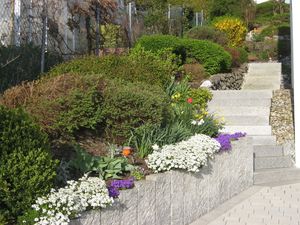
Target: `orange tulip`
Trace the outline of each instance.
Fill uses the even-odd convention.
[[[122,151],[122,155],[126,157],[128,157],[131,153],[131,148],[129,147],[124,147]]]

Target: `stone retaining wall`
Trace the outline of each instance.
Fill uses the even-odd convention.
[[[248,66],[247,64],[243,64],[240,68],[236,69],[232,69],[234,70],[230,73],[218,74],[211,76],[209,80],[211,81],[212,85],[211,89],[214,90],[240,90],[244,81],[244,77],[248,70]]]
[[[75,220],[70,223],[72,225],[188,225],[220,204],[248,188],[253,185],[253,151],[252,138],[247,137],[233,142],[233,150],[216,155],[215,159],[210,161],[208,166],[204,167],[198,174],[178,171],[174,171],[148,176],[145,181],[136,182],[134,189],[121,191],[120,198],[115,202],[113,206],[101,211],[99,210],[91,211],[83,214],[80,219]]]

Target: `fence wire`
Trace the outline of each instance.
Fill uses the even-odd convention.
[[[58,51],[62,56],[78,55],[99,52],[99,48],[106,49],[126,48],[131,47],[136,40],[141,36],[147,34],[169,34],[181,36],[185,29],[195,26],[201,26],[204,22],[204,17],[202,12],[189,12],[178,6],[169,6],[165,9],[161,11],[151,11],[137,8],[134,2],[128,4],[124,4],[124,0],[117,0],[117,8],[113,11],[102,12],[101,3],[105,0],[99,0],[101,10],[93,9],[91,15],[85,15],[80,10],[75,10],[77,6],[86,4],[87,0],[0,0],[0,44],[5,46],[12,45],[19,46],[30,43],[34,45],[39,46],[46,51]],[[103,13],[111,13],[109,22]],[[187,17],[190,21],[185,21]],[[191,13],[191,15],[185,15]]]

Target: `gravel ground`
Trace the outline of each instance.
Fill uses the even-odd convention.
[[[292,95],[292,91],[289,89],[282,89],[274,91],[274,92],[272,100],[271,113],[270,119],[273,133],[277,138],[277,143],[280,144],[285,145],[283,144],[289,143],[294,140],[294,131],[293,116]]]

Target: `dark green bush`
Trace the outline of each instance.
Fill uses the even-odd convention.
[[[156,124],[160,125],[166,121],[170,116],[169,102],[168,97],[163,90],[163,89],[157,86],[140,82],[138,83],[127,83],[119,81],[112,81],[107,87],[104,94],[104,114],[106,121],[106,132],[108,137],[112,139],[116,143],[123,143],[130,135],[131,130],[140,126],[147,124]]]
[[[73,60],[62,64],[54,68],[50,72],[50,76],[54,75],[58,75],[66,73],[77,73],[83,75],[100,74],[107,78],[112,79],[116,78],[132,82],[139,81],[164,86],[169,83],[174,72],[176,72],[176,68],[171,60],[167,57],[162,59],[160,56],[152,53],[143,51],[143,49],[137,49],[128,56],[116,56],[112,55],[110,56],[100,57],[90,56],[78,59]]]
[[[102,110],[102,91],[105,85],[103,79],[99,76],[92,76],[84,77],[72,74],[66,74],[54,77],[47,77],[35,82],[20,85],[10,89],[5,92],[1,103],[11,108],[22,107],[35,118],[45,132],[46,131],[51,137],[68,136],[75,134],[82,129],[94,129],[103,121]]]
[[[3,46],[0,47],[0,93],[7,89],[20,83],[23,81],[30,81],[34,80],[38,78],[40,74],[41,56],[41,52],[40,48],[32,45],[25,45],[20,47],[12,46],[7,47]],[[47,52],[45,56],[45,71],[47,71],[53,66],[57,64],[63,60],[57,53]]]
[[[227,46],[228,42],[228,38],[227,38],[226,34],[218,30],[213,27],[209,26],[199,26],[191,29],[186,33],[186,37],[188,38],[202,40],[208,40],[218,44],[222,46]]]
[[[171,36],[165,35],[154,35],[150,36],[144,36],[137,41],[136,47],[142,46],[145,50],[150,51],[156,52],[163,49],[172,49],[174,53],[180,55],[182,58],[184,64],[186,58],[191,58],[196,59],[199,63],[203,65],[206,71],[210,74],[214,74],[220,72],[224,72],[229,70],[231,65],[231,58],[230,54],[225,51],[221,46],[210,41],[203,40],[187,39],[182,39]]]
[[[14,220],[23,213],[30,208],[36,198],[49,192],[52,187],[54,179],[56,175],[56,170],[57,162],[52,159],[48,149],[50,149],[47,137],[33,121],[22,110],[11,110],[4,107],[0,106],[0,179],[0,217],[9,220]]]

